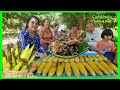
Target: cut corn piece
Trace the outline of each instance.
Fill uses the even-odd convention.
[[[79,62],[79,57],[75,57],[74,60],[75,58],[75,62]]]
[[[111,74],[115,75],[114,71],[103,61],[98,62]]]
[[[53,64],[50,70],[49,71],[48,76],[53,76],[55,74],[57,66],[57,63],[53,63]]]
[[[64,60],[64,58],[59,58],[59,62],[63,62]]]
[[[84,60],[87,62],[90,60],[85,56],[84,55]]]
[[[58,77],[62,75],[64,70],[64,62],[58,62],[57,71],[56,73]]]
[[[53,61],[53,62],[57,63],[59,59],[58,57],[55,57]]]
[[[96,65],[97,66],[102,70],[104,74],[109,75],[111,74],[98,62],[94,62]]]
[[[93,61],[99,61],[97,60],[99,59],[94,56],[91,57],[95,60]]]
[[[74,58],[70,58],[69,61],[70,62],[74,62]]]
[[[84,60],[83,56],[80,56],[79,58],[80,62],[84,62]]]
[[[82,64],[83,63],[77,62],[79,63],[76,63],[80,71],[83,75],[87,76],[87,70],[85,68]]]
[[[91,57],[93,56],[87,55],[87,58],[90,60],[88,61],[93,61],[95,60]]]
[[[88,62],[87,62],[92,68],[96,73],[97,74],[101,76],[103,76],[103,74],[101,70],[96,66],[94,62],[90,61]]]
[[[70,63],[65,63],[65,71],[68,77],[72,76],[71,75],[71,68]]]
[[[46,61],[52,56],[48,56],[46,57],[41,61]]]
[[[96,75],[94,71],[86,62],[82,62],[83,66],[88,70],[91,75],[96,76]]]
[[[46,64],[46,62],[41,62],[41,64],[37,71],[38,74],[41,74],[42,73],[44,68]]]
[[[75,76],[80,76],[79,68],[78,67],[75,62],[71,62],[70,64],[73,72]]]
[[[42,76],[44,76],[45,77],[49,71],[52,66],[53,62],[51,61],[49,61],[46,65],[44,69],[43,70]]]
[[[47,62],[53,61],[55,58],[55,56],[51,56],[48,60],[47,58]]]

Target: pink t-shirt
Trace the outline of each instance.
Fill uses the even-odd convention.
[[[96,47],[96,48],[98,51],[103,50],[107,50],[107,52],[115,52],[115,49],[114,42],[110,40],[107,41],[101,40],[97,42]]]

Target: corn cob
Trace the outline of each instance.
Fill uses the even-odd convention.
[[[40,67],[41,63],[41,61],[37,61],[35,62],[36,66],[36,67]]]
[[[103,74],[101,70],[96,66],[94,62],[90,61],[88,63],[96,73],[97,74],[101,76],[103,76]]]
[[[99,59],[94,56],[91,57],[95,60],[93,61],[99,61],[97,60]]]
[[[53,62],[51,61],[49,61],[46,65],[44,69],[43,70],[42,76],[45,77],[49,71],[52,66]]]
[[[69,59],[64,59],[65,64],[66,63],[69,62]]]
[[[84,56],[84,59],[86,62],[90,60],[86,57],[88,56]]]
[[[97,66],[107,75],[111,75],[110,74],[99,62],[94,62],[96,65]]]
[[[71,75],[71,70],[70,63],[65,63],[65,71],[68,77],[72,76]]]
[[[55,63],[57,63],[59,59],[58,57],[55,57],[53,61]]]
[[[36,72],[40,66],[42,62],[40,61],[35,61],[37,62],[33,62],[32,65],[31,69],[30,70],[31,73]]]
[[[74,62],[74,58],[70,58],[69,61],[70,62]]]
[[[84,60],[83,56],[80,56],[79,58],[80,62],[84,62]]]
[[[19,70],[22,71],[23,71],[27,69],[29,67],[27,65],[23,65],[21,69]]]
[[[99,56],[104,60],[108,60],[104,55],[100,54]]]
[[[64,58],[59,58],[59,62],[63,62],[64,60]]]
[[[99,59],[97,60],[99,61],[103,61],[103,59],[98,55],[94,56]]]
[[[53,64],[50,70],[49,71],[48,76],[53,76],[55,74],[57,67],[57,63],[53,63]]]
[[[79,68],[78,67],[75,62],[71,62],[70,64],[75,76],[80,76]]]
[[[82,62],[83,66],[88,70],[91,75],[96,76],[96,75],[94,71],[86,62]]]
[[[41,62],[41,64],[37,71],[38,74],[41,74],[42,73],[44,68],[46,64],[46,62]]]
[[[111,74],[115,74],[113,70],[103,61],[98,62]]]
[[[78,61],[77,65],[80,71],[83,75],[87,76],[87,71],[83,65],[79,62]]]
[[[52,56],[48,56],[46,57],[41,61],[46,61]]]
[[[57,73],[56,71],[57,76],[61,76],[64,70],[64,62],[59,62],[57,68]]]
[[[75,57],[75,62],[79,62],[79,57]]]
[[[87,58],[90,60],[88,61],[93,61],[95,60],[91,57],[93,56],[87,55]]]
[[[47,58],[47,62],[53,61],[55,58],[55,56],[51,56],[48,60]]]
[[[107,65],[108,64],[109,67],[111,67],[111,69],[118,73],[118,70],[116,66],[110,61],[105,61]]]

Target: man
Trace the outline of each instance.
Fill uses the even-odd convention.
[[[89,46],[89,50],[95,50],[96,44],[96,43],[102,39],[101,36],[102,30],[96,29],[95,26],[93,22],[89,22],[86,26],[86,37],[84,38],[85,42],[86,40]]]

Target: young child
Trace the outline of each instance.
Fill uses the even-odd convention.
[[[101,36],[102,40],[98,41],[96,45],[96,50],[99,54],[103,54],[105,56],[110,60],[113,62],[116,62],[116,55],[117,50],[114,45],[114,43],[111,39],[113,38],[113,33],[111,29],[106,29],[102,32]],[[118,63],[116,63],[116,64],[117,64]]]

